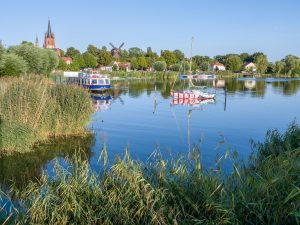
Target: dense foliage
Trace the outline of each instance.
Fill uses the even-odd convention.
[[[268,132],[265,143],[254,143],[254,151],[249,165],[238,164],[235,156],[228,151],[222,159],[228,158],[233,161],[232,173],[226,176],[222,172],[222,160],[218,161],[216,167],[209,170],[202,170],[200,152],[196,146],[188,159],[180,156],[176,159],[165,159],[157,151],[151,155],[146,164],[134,161],[126,150],[123,159],[117,157],[113,164],[109,163],[105,145],[99,157],[101,172],[92,172],[88,162],[80,160],[78,155],[68,159],[71,165],[67,169],[57,163],[54,177],[43,176],[38,182],[32,182],[24,189],[14,192],[21,199],[20,208],[15,213],[17,222],[28,224],[250,224],[299,224],[300,197],[299,182],[300,167],[299,163],[300,155],[300,128],[294,122],[283,136],[277,131]]]
[[[41,49],[34,47],[32,43],[24,42],[21,45],[10,47],[6,50],[0,43],[0,76],[6,75],[10,76],[15,75],[19,75],[25,72],[40,74],[49,74],[54,69],[77,71],[84,68],[94,68],[102,66],[113,66],[115,61],[129,64],[131,70],[156,70],[154,66],[156,62],[166,62],[166,70],[177,71],[182,68],[184,72],[188,71],[190,60],[184,53],[177,49],[173,51],[169,50],[162,50],[159,55],[155,52],[153,52],[151,46],[145,51],[137,47],[128,48],[128,50],[122,49],[119,58],[114,58],[110,51],[105,46],[98,48],[93,45],[89,45],[84,53],[73,47],[69,47],[65,53],[61,51],[62,56],[72,57],[73,62],[69,65],[55,54],[52,50]],[[282,60],[271,63],[263,52],[256,52],[251,55],[247,53],[236,54],[218,55],[214,57],[196,55],[192,57],[192,63],[191,67],[192,71],[212,71],[211,64],[217,61],[225,65],[227,70],[231,72],[240,72],[245,70],[245,64],[253,62],[256,66],[256,72],[260,74],[267,74],[291,76],[300,76],[300,60],[298,56],[288,55]],[[116,70],[127,70],[122,65]],[[11,54],[15,54],[14,56],[10,55],[5,57],[6,54]],[[26,63],[20,61],[21,57]],[[16,58],[17,54],[20,58]],[[16,60],[12,60],[13,56]]]
[[[0,130],[1,140],[0,153],[10,153],[16,151],[20,152],[29,151],[31,146],[36,142],[52,136],[76,134],[85,132],[85,126],[89,119],[93,109],[91,103],[89,94],[81,88],[74,86],[67,86],[63,85],[51,86],[47,80],[35,77],[20,78],[1,80],[0,91],[0,107],[1,124]]]

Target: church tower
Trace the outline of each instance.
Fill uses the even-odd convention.
[[[48,19],[48,28],[46,34],[45,32],[44,45],[43,47],[45,48],[52,49],[56,48],[55,47],[55,38],[54,34],[51,29],[50,19],[49,21]]]
[[[35,47],[39,48],[39,43],[38,36],[36,34]]]

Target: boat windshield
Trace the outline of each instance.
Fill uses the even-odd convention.
[[[92,79],[92,84],[97,84],[97,79]]]
[[[103,79],[99,79],[98,82],[98,84],[104,84],[104,83]]]

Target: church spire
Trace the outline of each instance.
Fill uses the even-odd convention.
[[[52,35],[51,27],[50,20],[49,18],[48,20],[48,24],[47,37],[51,37]]]
[[[39,43],[38,36],[36,33],[35,47],[39,47]]]

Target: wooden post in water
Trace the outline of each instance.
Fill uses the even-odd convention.
[[[226,111],[227,101],[227,88],[225,85],[224,89],[225,93],[225,100],[224,107],[224,111]]]

